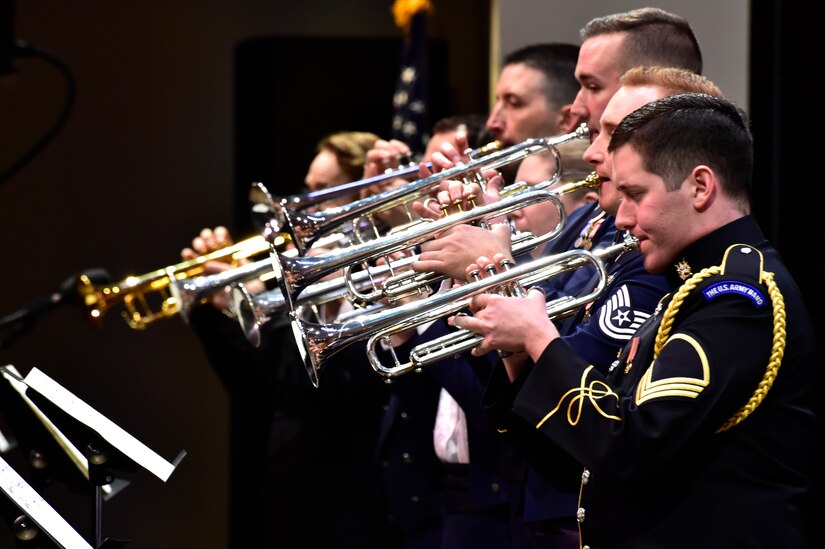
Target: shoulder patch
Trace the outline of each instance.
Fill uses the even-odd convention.
[[[633,308],[629,290],[627,285],[621,285],[600,308],[598,323],[600,330],[609,337],[621,341],[629,341],[632,336],[650,315],[649,313]]]
[[[702,290],[705,299],[709,301],[722,295],[729,294],[737,294],[742,295],[750,299],[754,304],[756,308],[762,307],[765,303],[766,299],[760,290],[753,286],[739,281],[728,280],[717,282]]]

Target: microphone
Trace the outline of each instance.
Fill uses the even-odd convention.
[[[81,276],[85,275],[96,284],[105,284],[112,281],[110,274],[104,269],[92,268],[73,275],[66,279],[57,290],[47,295],[35,299],[23,308],[0,319],[0,330],[13,326],[12,333],[14,337],[31,328],[39,318],[49,311],[64,303],[80,304],[80,295],[77,290],[77,285]],[[13,337],[9,337],[4,340],[0,339],[0,349]]]

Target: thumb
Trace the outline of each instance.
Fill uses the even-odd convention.
[[[500,174],[496,174],[487,181],[486,189],[486,193],[489,197],[488,201],[490,202],[499,200],[500,196],[500,192],[503,185],[503,179]]]

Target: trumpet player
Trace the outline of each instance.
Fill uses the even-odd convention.
[[[508,547],[510,543],[508,516],[508,493],[498,465],[499,450],[490,424],[483,430],[474,427],[477,421],[490,421],[485,417],[474,412],[467,421],[460,408],[439,406],[446,400],[440,379],[426,372],[421,375],[399,377],[389,385],[389,395],[382,421],[377,454],[387,501],[400,535],[399,545],[406,549],[437,547]],[[460,140],[473,148],[484,144],[490,139],[485,135],[483,116],[451,116],[435,123],[423,160],[428,161],[442,143]],[[378,147],[368,154],[376,171],[396,161],[406,146],[399,142],[379,142]],[[356,360],[369,370],[362,345],[353,345],[346,354],[332,358],[336,362]],[[400,354],[413,345],[418,335],[411,333],[393,336],[391,346]],[[457,453],[441,433],[469,432],[469,440],[462,439],[462,450]],[[337,368],[336,364],[327,367],[327,371]],[[462,366],[466,366],[465,360],[457,360]],[[443,429],[444,422],[452,428]]]
[[[216,372],[231,398],[231,527],[233,531],[233,547],[334,547],[346,538],[352,546],[379,549],[392,546],[373,455],[379,415],[385,400],[385,387],[370,371],[344,366],[331,373],[322,388],[314,389],[307,378],[285,314],[262,326],[262,343],[258,349],[250,344],[236,320],[221,314],[228,303],[219,295],[211,303],[200,306],[190,316],[190,322]],[[306,186],[313,191],[361,178],[366,154],[379,137],[365,132],[340,132],[322,139],[305,178]],[[231,244],[231,236],[225,228],[204,229],[181,254],[186,259]],[[226,268],[222,264],[208,264],[213,271]],[[360,426],[356,434],[349,433],[351,425]]]
[[[492,547],[524,546],[520,529],[513,529],[509,517],[512,494],[509,479],[502,467],[501,457],[513,451],[496,433],[480,406],[483,385],[480,381],[493,363],[492,357],[474,360],[465,356],[444,360],[416,375],[398,377],[390,386],[391,396],[385,421],[386,451],[379,455],[388,462],[387,484],[396,495],[397,508],[407,510],[404,518],[399,517],[405,527],[405,547]],[[578,87],[573,74],[577,51],[575,46],[559,44],[524,47],[508,56],[498,84],[496,106],[487,121],[487,129],[508,145],[535,136],[552,136],[571,130],[577,121],[568,116]],[[450,328],[442,320],[393,337],[392,345],[396,354],[405,356],[413,346],[448,332]],[[447,500],[437,523],[422,512],[431,486],[423,463],[431,464],[441,480],[438,496]],[[478,145],[469,140],[474,132],[460,133],[429,157],[434,165],[444,163],[442,158]],[[511,232],[508,225],[494,227],[494,234],[509,246]],[[491,171],[486,185],[492,193],[502,184],[502,177]],[[473,208],[472,202],[459,194],[462,209]],[[439,204],[455,208],[455,202],[447,197]],[[457,276],[463,277],[465,262],[461,262]],[[446,250],[440,250],[438,259],[445,260]],[[577,160],[581,162],[581,149]]]
[[[629,45],[650,36],[648,29],[659,28],[653,39],[660,40],[658,48],[650,47],[643,51],[660,53],[662,64],[668,64],[666,57],[673,55],[690,68],[701,67],[701,55],[689,25],[678,16],[652,9],[643,9],[592,20],[582,33],[586,37],[579,56],[576,73],[581,85],[574,107],[586,120],[596,139],[584,158],[591,164],[601,180],[599,202],[604,211],[591,220],[574,240],[567,239],[571,248],[588,242],[591,249],[599,247],[603,241],[613,241],[606,229],[615,228],[611,214],[618,210],[618,196],[610,182],[610,167],[605,156],[598,152],[609,137],[609,131],[599,132],[602,113],[608,101],[619,86],[618,76],[624,69],[632,66],[640,50]],[[639,320],[651,313],[664,289],[661,280],[641,270],[640,257],[625,254],[624,258],[613,263],[609,277],[610,283],[601,299],[608,307],[592,302],[587,318],[582,313],[574,319],[561,320],[559,330],[566,340],[589,352],[594,364],[608,368],[627,335],[621,324],[633,321],[638,312]],[[528,448],[518,444],[519,450],[511,461],[522,465],[523,475],[514,491],[518,502],[513,508],[522,510],[512,519],[525,525],[528,535],[528,547],[581,547],[577,518],[577,491],[554,472],[566,464],[575,469],[570,459],[533,459]],[[670,80],[681,80],[688,90],[696,83],[690,70],[673,72],[669,70],[642,72],[650,78],[646,83],[652,86],[666,83]],[[578,270],[561,286],[546,292],[555,295],[574,295],[588,291],[591,274],[583,282]],[[624,295],[630,295],[634,287],[632,302],[622,301],[621,315],[602,314]],[[599,54],[608,43],[619,55],[607,58]],[[619,324],[605,335],[602,325]],[[624,40],[629,44],[626,50],[619,47]],[[616,270],[623,264],[624,276]],[[461,318],[455,324],[461,326],[465,319]],[[604,25],[610,32],[599,32]],[[659,85],[660,93],[668,93]],[[607,324],[598,321],[605,317]],[[558,247],[555,254],[565,249]]]
[[[453,324],[485,335],[479,353],[495,348],[517,353],[503,360],[504,371],[488,386],[487,401],[501,412],[499,423],[533,455],[554,455],[559,448],[586,468],[570,472],[582,485],[578,513],[581,543],[594,547],[807,547],[802,518],[809,493],[817,433],[813,409],[816,371],[816,339],[798,287],[750,213],[750,188],[753,165],[752,141],[745,115],[729,101],[703,93],[678,93],[646,103],[619,120],[610,137],[611,178],[621,197],[616,224],[639,239],[645,270],[665,274],[670,288],[651,318],[633,336],[608,369],[603,372],[560,338],[557,328],[542,315],[543,297],[535,291],[518,305],[518,319],[514,322],[511,298],[481,294],[470,304],[475,316],[456,318]],[[620,89],[603,112],[603,129],[614,105],[619,113]]]
[[[572,110],[586,119],[594,137],[601,136],[600,118],[609,99],[620,85],[618,76],[638,60],[659,56],[662,64],[670,64],[676,59],[688,69],[671,73],[670,69],[643,71],[638,82],[640,88],[651,87],[659,94],[668,94],[678,90],[720,93],[709,81],[695,81],[692,71],[701,69],[701,55],[695,38],[686,20],[658,9],[646,8],[593,20],[583,31],[585,38],[576,67],[576,75],[582,85]],[[607,369],[635,329],[651,314],[667,287],[663,277],[645,272],[639,252],[629,252],[612,261],[608,267],[609,284],[603,296],[577,315],[559,321],[559,331],[592,363]],[[526,465],[528,454],[522,450],[510,461],[524,473],[513,490],[519,502],[513,508],[522,510],[513,517],[514,522],[524,524],[529,546],[579,547],[576,513],[577,493],[567,488],[549,471]],[[612,242],[616,233],[614,217],[619,205],[619,196],[612,184],[606,157],[597,153],[603,145],[594,143],[584,157],[604,179],[600,186],[599,202],[602,212],[594,216],[573,242],[573,247],[596,249]],[[580,269],[560,286],[547,288],[548,298],[587,293],[594,287],[593,273]],[[633,48],[629,44],[652,39],[660,47]],[[482,242],[482,236],[464,239],[467,245],[454,247],[472,252],[471,241]],[[442,267],[442,271],[455,273],[460,265],[456,262]],[[431,269],[433,264],[413,264],[413,269]],[[603,55],[608,44],[616,56]],[[468,191],[454,185],[454,193],[464,193]],[[513,260],[506,248],[500,248],[508,259]],[[491,258],[489,246],[482,255]],[[477,228],[464,228],[467,235]],[[629,45],[622,49],[623,40]],[[609,139],[609,132],[601,140]],[[422,253],[421,259],[430,259]]]

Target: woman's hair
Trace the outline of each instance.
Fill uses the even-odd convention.
[[[348,177],[351,182],[362,178],[366,158],[366,154],[374,145],[379,138],[376,134],[367,132],[343,131],[328,135],[318,143],[317,152],[328,150],[334,154],[342,170]]]

